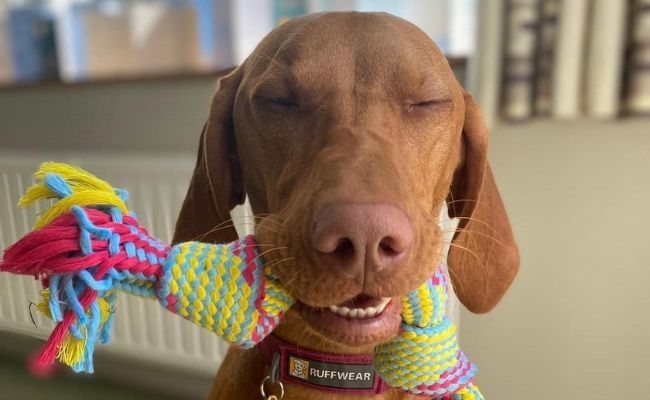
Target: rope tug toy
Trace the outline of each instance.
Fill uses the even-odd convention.
[[[5,250],[0,270],[40,278],[43,288],[38,310],[58,323],[35,362],[42,367],[51,366],[56,358],[77,372],[93,372],[93,350],[96,342],[108,343],[116,302],[116,291],[120,290],[140,296],[157,299],[166,309],[212,331],[230,343],[248,348],[260,342],[279,324],[283,315],[295,302],[265,264],[252,235],[227,244],[183,243],[171,247],[150,236],[126,208],[127,191],[116,189],[82,169],[59,163],[43,163],[35,174],[36,184],[28,189],[18,205],[25,206],[43,199],[59,200],[40,216],[33,231]],[[442,400],[480,400],[484,398],[472,381],[476,370],[459,348],[454,325],[445,314],[448,279],[442,265],[430,279],[403,298],[402,329],[398,336],[375,350],[374,363],[378,374],[392,386],[409,392]]]

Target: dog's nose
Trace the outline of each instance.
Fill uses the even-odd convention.
[[[336,203],[324,207],[315,217],[312,234],[312,240],[317,262],[324,267],[344,276],[358,278],[383,271],[388,272],[397,268],[406,261],[412,244],[413,234],[409,218],[401,209],[394,205],[385,203],[372,204]]]

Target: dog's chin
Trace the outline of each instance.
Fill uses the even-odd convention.
[[[396,336],[399,332],[401,321],[401,300],[393,298],[376,298],[365,296],[358,296],[341,304],[321,308],[311,307],[302,303],[298,303],[299,312],[304,322],[316,333],[333,342],[346,347],[372,347],[385,342]]]

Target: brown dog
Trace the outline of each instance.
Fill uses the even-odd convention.
[[[220,81],[201,139],[196,169],[176,227],[175,242],[193,239],[223,243],[237,238],[228,212],[248,196],[257,221],[256,237],[265,252],[265,260],[298,301],[274,333],[280,337],[303,348],[342,354],[371,354],[374,347],[399,333],[401,304],[397,300],[421,284],[440,262],[444,235],[438,225],[439,211],[446,199],[451,217],[461,220],[448,257],[451,279],[462,303],[473,312],[488,312],[500,299],[518,271],[518,253],[505,211],[487,160],[487,132],[477,105],[457,82],[444,56],[424,33],[410,23],[386,14],[364,13],[328,13],[302,17],[286,23],[267,36],[243,64]],[[228,354],[215,381],[211,399],[259,399],[259,386],[270,367],[258,348],[245,351],[233,348]],[[350,399],[358,396],[330,393],[285,383],[287,399]],[[383,399],[413,398],[393,389],[375,397]]]

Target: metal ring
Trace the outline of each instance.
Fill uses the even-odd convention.
[[[266,376],[262,381],[260,387],[260,392],[262,396],[264,399],[268,399],[268,398],[265,391],[265,385],[271,378],[270,376]],[[280,381],[276,381],[275,384],[279,386],[280,390],[280,394],[279,399],[282,400],[284,396],[284,389],[283,385]]]

